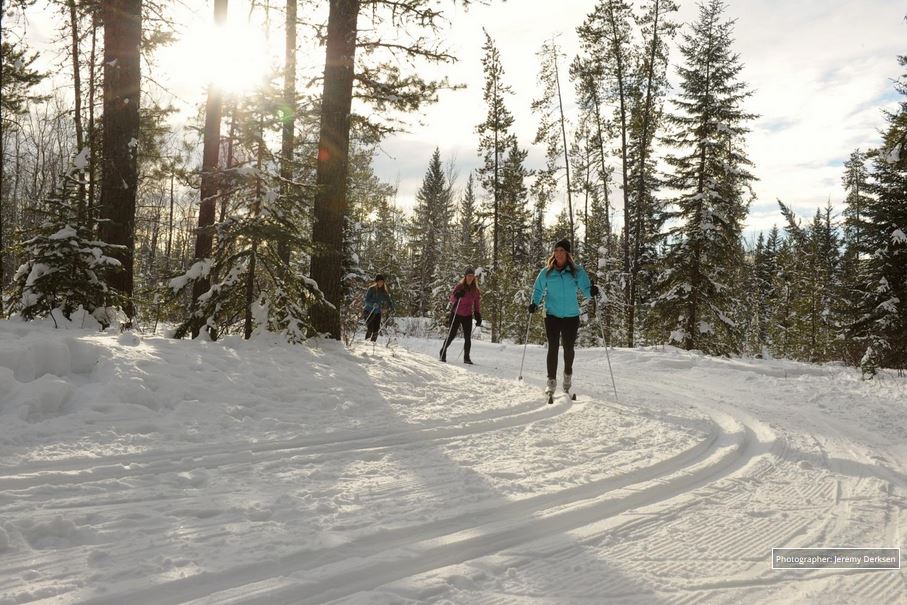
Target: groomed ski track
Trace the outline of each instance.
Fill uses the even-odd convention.
[[[253,541],[245,561],[193,561],[178,578],[173,572],[111,585],[104,595],[81,590],[74,580],[67,591],[31,590],[16,583],[17,572],[40,564],[47,578],[71,579],[81,569],[67,561],[74,553],[42,550],[39,562],[7,556],[0,566],[0,603],[170,604],[449,603],[766,603],[815,601],[844,596],[881,603],[907,603],[905,571],[772,571],[769,549],[787,546],[900,546],[907,517],[907,477],[898,451],[861,438],[874,427],[850,426],[847,420],[771,404],[810,394],[811,370],[804,366],[805,381],[772,375],[775,368],[659,352],[612,351],[621,403],[615,401],[601,349],[579,349],[574,380],[580,401],[558,396],[548,406],[542,393],[542,348],[533,347],[526,383],[516,384],[520,348],[477,342],[471,355],[482,365],[440,364],[433,356],[435,340],[404,339],[397,349],[362,347],[354,352],[379,397],[396,409],[433,405],[448,408],[441,422],[428,419],[251,443],[238,441],[191,448],[0,465],[0,514],[9,520],[33,510],[32,523],[51,523],[61,511],[81,517],[94,533],[78,554],[82,559],[131,518],[149,532],[175,533],[202,544],[222,536],[232,508],[203,502],[230,498],[230,482],[210,479],[245,473],[281,481],[301,468],[313,470],[290,480],[320,502],[319,488],[334,494],[335,509],[320,508],[336,525],[307,528],[309,540],[284,534],[281,548],[272,550],[254,529],[237,530],[236,539]],[[357,481],[355,498],[336,489],[342,470],[319,483],[319,466],[342,466]],[[363,490],[363,466],[402,460],[399,477],[375,474]],[[146,553],[141,544],[115,544],[104,551],[139,565]],[[471,392],[489,405],[459,414],[454,406]],[[153,501],[159,516],[136,510],[135,504]],[[765,391],[770,384],[791,391],[783,396]],[[117,484],[116,497],[93,495]]]

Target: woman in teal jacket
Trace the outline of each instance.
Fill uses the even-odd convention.
[[[528,308],[529,313],[534,313],[545,296],[545,327],[548,344],[547,361],[547,377],[546,392],[553,393],[556,383],[559,344],[563,344],[564,354],[564,368],[563,389],[568,392],[572,385],[572,368],[575,354],[574,349],[579,327],[580,308],[577,299],[577,292],[581,292],[585,300],[598,295],[598,288],[592,284],[587,273],[583,267],[576,264],[570,253],[571,247],[570,242],[565,239],[556,243],[554,250],[545,267],[540,272],[535,280],[532,301]]]

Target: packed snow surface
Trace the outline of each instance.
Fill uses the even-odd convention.
[[[184,341],[120,332],[5,321],[0,323],[0,604],[337,604],[848,603],[907,603],[905,570],[772,570],[771,547],[903,547],[907,518],[907,381],[889,372],[868,383],[851,369],[771,360],[717,359],[671,348],[610,350],[618,401],[603,348],[578,349],[573,381],[579,399],[544,403],[544,348],[530,344],[522,383],[517,381],[523,347],[474,341],[471,367],[456,359],[462,339],[452,344],[446,365],[436,360],[440,340],[414,337],[352,345],[321,341],[293,347],[266,333],[251,340]]]

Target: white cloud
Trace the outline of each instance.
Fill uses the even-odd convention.
[[[855,147],[867,148],[877,143],[882,107],[893,103],[891,80],[899,75],[895,55],[905,52],[902,43],[906,33],[903,4],[884,0],[869,0],[865,2],[748,0],[729,2],[728,17],[735,19],[736,47],[745,66],[742,77],[754,91],[746,109],[761,115],[752,125],[748,148],[759,180],[753,187],[757,195],[747,227],[760,230],[782,221],[775,200],[779,197],[806,218],[829,199],[839,206],[844,195],[840,183],[843,163]],[[577,50],[575,30],[596,3],[572,0],[555,8],[548,1],[520,0],[456,11],[452,14],[451,49],[461,60],[446,70],[452,80],[467,83],[466,90],[442,93],[439,103],[426,109],[420,119],[428,126],[413,128],[410,133],[389,140],[386,147],[408,146],[423,157],[409,157],[405,165],[416,171],[411,178],[401,171],[400,199],[404,205],[413,198],[433,148],[438,145],[444,158],[456,149],[463,177],[477,162],[475,125],[483,119],[481,58],[482,26],[488,30],[501,50],[506,79],[515,93],[508,99],[521,145],[529,147],[537,124],[528,107],[537,90],[537,51],[542,42],[556,33],[570,60]],[[696,18],[696,5],[684,2],[679,19],[686,22]],[[395,179],[393,165],[378,164],[382,175]],[[529,159],[540,165],[543,151],[534,150]],[[564,81],[566,98],[573,98],[570,86]],[[675,51],[671,58],[673,65],[680,59]]]

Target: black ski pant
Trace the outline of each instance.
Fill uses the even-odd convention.
[[[367,320],[367,324],[366,340],[370,339],[374,342],[377,340],[381,325],[381,312],[375,312],[368,316],[368,312],[366,312]]]
[[[545,318],[545,327],[548,345],[547,358],[547,379],[556,379],[557,374],[559,342],[564,347],[564,368],[565,374],[572,374],[572,369],[575,353],[574,349],[579,327],[579,316],[564,318],[548,315]]]
[[[472,321],[472,315],[464,316],[456,315],[452,322],[449,334],[445,342],[444,347],[445,352],[456,336],[459,329],[462,328],[464,335],[464,358],[469,360],[471,345]]]

